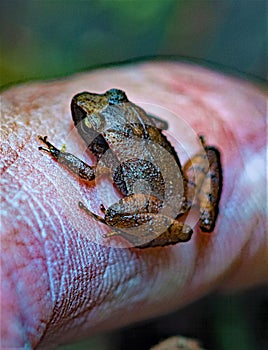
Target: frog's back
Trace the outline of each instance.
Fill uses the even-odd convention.
[[[106,127],[103,135],[109,147],[117,157],[121,159],[131,155],[135,156],[140,156],[140,153],[145,153],[144,145],[149,143],[154,144],[160,149],[162,148],[168,152],[175,160],[180,170],[181,170],[181,165],[178,157],[173,147],[161,130],[156,125],[153,119],[141,108],[130,102],[118,106],[114,106],[103,111],[106,122]]]

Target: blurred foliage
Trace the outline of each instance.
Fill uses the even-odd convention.
[[[0,34],[1,56],[0,67],[1,85],[19,80],[39,79],[57,77],[98,65],[147,56],[170,55],[183,55],[211,61],[263,77],[265,73],[265,0],[252,1],[248,0],[203,1],[191,0],[186,1],[170,0],[91,0],[87,1],[71,0],[40,1],[36,0],[2,0],[0,4]]]

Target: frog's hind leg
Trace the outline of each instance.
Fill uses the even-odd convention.
[[[70,171],[77,175],[81,178],[85,180],[89,180],[90,181],[94,179],[95,177],[96,166],[91,166],[87,164],[81,160],[77,157],[70,153],[65,152],[64,150],[60,150],[58,149],[47,140],[47,136],[43,137],[39,135],[38,137],[47,147],[48,148],[42,147],[40,145],[39,149],[48,153],[53,157],[60,163],[65,165]]]
[[[209,163],[209,170],[206,175],[201,187],[198,197],[200,205],[200,216],[199,225],[201,230],[205,232],[212,232],[214,229],[219,211],[219,203],[221,195],[222,189],[222,184],[223,180],[221,162],[220,157],[220,153],[215,147],[211,146],[206,146],[205,148]]]
[[[219,150],[215,147],[206,145],[203,136],[200,136],[200,141],[204,149],[203,151],[197,154],[190,160],[186,164],[183,169],[183,171],[187,181],[187,194],[188,206],[189,208],[193,206],[199,209],[200,213],[199,226],[203,232],[213,232],[219,210],[219,204],[222,188],[222,180],[223,182],[220,154]]]

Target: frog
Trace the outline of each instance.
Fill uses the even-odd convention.
[[[96,93],[84,91],[77,94],[71,99],[71,112],[74,124],[79,134],[86,144],[88,150],[95,156],[96,164],[90,165],[71,153],[66,152],[65,148],[59,149],[49,142],[47,136],[38,136],[39,140],[47,147],[39,146],[39,150],[47,153],[79,178],[90,182],[105,174],[109,175],[114,185],[121,194],[121,198],[107,208],[102,202],[99,209],[102,215],[95,214],[82,202],[78,202],[78,207],[92,218],[109,227],[110,231],[102,236],[105,240],[116,235],[122,237],[135,247],[140,249],[158,247],[163,247],[189,241],[193,233],[193,228],[185,223],[185,219],[191,208],[195,206],[199,211],[199,229],[203,232],[209,233],[213,232],[219,211],[219,204],[222,187],[222,172],[220,151],[214,146],[207,146],[202,135],[200,139],[203,151],[191,157],[183,167],[179,157],[164,131],[168,130],[168,123],[157,116],[151,115],[143,109],[129,100],[125,92],[116,88],[112,88],[103,93]]]

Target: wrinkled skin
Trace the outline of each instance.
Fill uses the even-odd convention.
[[[70,341],[75,338],[118,327],[174,310],[215,289],[232,290],[268,282],[268,253],[265,210],[265,122],[267,97],[263,91],[247,82],[213,72],[200,67],[184,64],[163,62],[134,65],[111,69],[104,69],[73,77],[60,82],[35,83],[11,88],[2,94],[2,154],[1,201],[3,208],[1,222],[1,328],[2,347],[22,347],[26,344],[38,349],[53,349],[57,344]],[[100,92],[115,86],[128,92],[129,98],[139,105],[143,102],[155,104],[172,111],[177,117],[170,121],[167,136],[172,135],[182,140],[184,147],[194,154],[199,147],[187,138],[187,132],[183,131],[181,137],[182,117],[197,134],[205,134],[207,143],[217,146],[221,150],[224,175],[224,183],[219,215],[214,233],[209,236],[195,231],[190,242],[169,247],[140,250],[133,248],[123,249],[100,244],[106,228],[77,209],[79,200],[89,204],[92,211],[97,212],[101,202],[100,194],[102,182],[94,187],[80,181],[45,154],[39,155],[37,134],[48,135],[59,147],[65,143],[71,152],[78,155],[81,151],[87,162],[95,162],[84,152],[83,143],[74,131],[69,109],[70,100],[75,93],[85,90]],[[119,194],[110,194],[112,187],[104,187],[107,200],[111,200]],[[180,151],[178,145],[173,143],[176,149]]]

